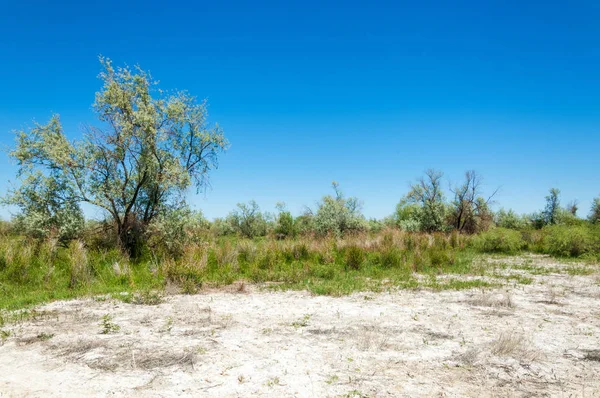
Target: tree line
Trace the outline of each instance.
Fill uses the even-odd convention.
[[[53,115],[49,122],[17,133],[17,145],[9,154],[17,162],[19,184],[3,198],[3,204],[17,206],[19,211],[13,220],[13,226],[19,232],[38,238],[52,237],[63,243],[86,234],[97,233],[111,238],[113,243],[134,257],[154,240],[176,244],[189,229],[204,230],[220,236],[233,234],[253,238],[270,234],[280,239],[302,234],[335,235],[378,230],[389,227],[418,232],[442,232],[455,231],[472,234],[497,226],[514,229],[537,228],[555,224],[573,224],[587,222],[577,217],[578,207],[576,201],[561,207],[559,189],[551,189],[542,210],[532,215],[518,215],[511,210],[490,210],[496,191],[486,197],[483,193],[483,177],[475,171],[467,171],[462,182],[445,190],[442,171],[429,170],[411,185],[407,194],[400,200],[393,215],[382,220],[367,220],[362,213],[361,203],[357,198],[345,196],[338,184],[333,182],[333,194],[324,196],[314,209],[306,208],[302,215],[294,217],[282,202],[274,213],[262,212],[256,202],[242,203],[226,217],[209,222],[200,212],[191,210],[185,201],[185,191],[193,186],[198,192],[208,186],[209,172],[218,166],[218,157],[230,146],[219,125],[208,125],[206,104],[184,91],[166,92],[159,89],[149,73],[137,67],[114,67],[109,59],[101,58],[102,71],[100,77],[103,86],[96,94],[93,106],[99,125],[85,126],[82,140],[70,140],[64,132],[58,115]],[[104,221],[84,220],[82,204],[88,204],[102,210]],[[600,198],[595,198],[588,219],[592,223],[600,222]]]

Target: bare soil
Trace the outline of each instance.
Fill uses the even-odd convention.
[[[600,397],[600,288],[598,274],[572,275],[560,271],[576,266],[537,256],[491,259],[487,263],[500,265],[498,274],[533,277],[532,284],[518,284],[514,279],[504,279],[505,285],[498,289],[450,291],[404,290],[381,293],[362,293],[340,298],[310,295],[304,292],[273,292],[254,286],[189,295],[170,295],[157,305],[127,304],[117,300],[90,299],[56,302],[38,307],[34,317],[4,326],[3,344],[0,348],[0,397],[177,397],[181,396],[242,397],[404,397],[427,396],[460,397],[550,396],[555,397]],[[537,271],[516,269],[525,263]]]

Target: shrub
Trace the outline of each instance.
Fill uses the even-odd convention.
[[[421,221],[422,217],[422,213],[421,208],[417,204],[407,203],[406,200],[402,200],[396,207],[396,210],[394,214],[394,219],[397,226],[402,230],[408,232],[419,232],[422,228]]]
[[[200,231],[207,231],[209,226],[208,222],[200,211],[194,211],[186,206],[163,212],[156,217],[149,226],[147,231],[148,241],[148,245],[153,248],[165,251],[171,256],[178,257],[182,254],[184,247],[196,240]]]
[[[598,197],[593,199],[592,205],[589,216],[588,218],[591,223],[600,223],[600,197]]]
[[[345,198],[339,189],[337,183],[333,182],[333,186],[336,193],[336,197],[330,196],[325,196],[319,205],[313,220],[314,231],[320,235],[326,235],[330,234],[340,236],[346,233],[364,231],[368,229],[368,223],[360,211],[360,202],[355,198]]]
[[[383,248],[380,253],[379,258],[379,263],[382,267],[389,268],[395,268],[400,267],[404,265],[404,261],[402,253],[398,248],[394,247],[387,248]]]
[[[72,200],[64,200],[63,194],[68,190],[65,182],[52,177],[45,177],[40,173],[34,173],[27,178],[21,188],[11,191],[7,197],[3,197],[0,202],[6,205],[14,205],[20,209],[20,213],[14,217],[13,224],[16,230],[24,235],[40,239],[44,239],[50,237],[57,238],[61,243],[65,244],[79,236],[84,226],[84,217],[80,206]]]
[[[592,251],[594,246],[594,236],[591,228],[582,226],[575,226],[555,225],[546,227],[543,231],[544,235],[544,243],[543,248],[546,253],[559,256],[564,256],[577,257]]]
[[[362,248],[357,246],[353,245],[347,247],[345,251],[346,269],[359,270],[362,266],[365,260],[365,254]]]
[[[376,219],[371,218],[368,222],[368,230],[373,233],[378,233],[382,231],[386,226],[384,222]]]
[[[512,209],[507,211],[500,209],[495,216],[495,221],[497,226],[503,228],[519,230],[527,227],[528,222],[526,218],[522,217],[515,213]]]
[[[252,200],[248,204],[240,203],[237,204],[238,209],[234,210],[227,218],[227,222],[229,222],[238,233],[246,237],[251,238],[267,235],[267,222],[257,203]]]
[[[429,251],[429,255],[431,266],[440,268],[449,265],[454,264],[455,260],[455,256],[454,252],[447,250],[435,248]]]
[[[278,214],[275,230],[276,236],[280,238],[294,237],[296,234],[296,230],[293,217],[289,211],[283,211]]]
[[[216,236],[224,236],[235,235],[236,231],[234,225],[233,226],[229,219],[217,218],[210,224],[210,231]]]
[[[473,244],[476,249],[483,252],[502,253],[513,254],[521,250],[525,247],[525,243],[520,232],[504,228],[495,228],[488,231],[481,233],[472,240]]]

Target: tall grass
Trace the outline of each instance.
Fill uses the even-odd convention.
[[[96,294],[105,294],[164,288],[172,284],[185,293],[196,293],[203,285],[222,286],[238,281],[266,283],[273,288],[306,289],[318,294],[340,295],[359,290],[378,290],[394,287],[417,287],[420,282],[419,274],[429,275],[432,279],[441,274],[469,274],[480,275],[481,267],[472,268],[472,260],[476,252],[513,254],[527,250],[561,256],[598,256],[600,245],[599,229],[585,226],[567,227],[552,226],[536,231],[519,231],[497,228],[477,235],[408,233],[394,229],[384,229],[377,233],[359,233],[342,237],[322,237],[300,236],[293,239],[218,237],[208,235],[182,247],[176,255],[157,246],[135,261],[117,250],[73,241],[66,247],[58,246],[56,241],[34,241],[21,236],[5,235],[0,238],[0,308],[15,308],[49,300]],[[455,284],[454,288],[468,288],[471,284]]]

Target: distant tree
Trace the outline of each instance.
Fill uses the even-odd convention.
[[[454,195],[454,199],[451,205],[451,222],[454,228],[460,232],[465,232],[474,233],[486,228],[492,220],[492,215],[489,209],[489,205],[493,197],[498,191],[494,191],[486,200],[482,196],[483,177],[473,170],[465,172],[465,179],[463,183],[450,189]]]
[[[138,68],[114,68],[110,60],[101,57],[103,87],[96,95],[94,108],[101,123],[99,127],[87,127],[83,141],[70,141],[64,132],[58,115],[54,115],[46,125],[37,125],[28,131],[19,131],[17,145],[10,155],[18,162],[21,186],[9,194],[9,199],[16,202],[39,184],[56,187],[51,196],[66,206],[75,207],[85,202],[103,209],[114,223],[120,245],[131,254],[135,255],[148,224],[172,204],[181,202],[184,192],[193,184],[198,190],[207,185],[208,172],[217,166],[217,155],[228,147],[228,143],[219,127],[209,128],[206,122],[206,106],[185,92],[165,93],[154,88],[156,84],[148,73]],[[42,195],[35,207],[44,208],[49,199]],[[29,207],[21,205],[22,211],[27,212]]]
[[[235,228],[230,219],[225,218],[215,218],[210,224],[210,230],[214,235],[218,236],[222,236],[235,235],[237,232]]]
[[[600,197],[597,197],[593,199],[593,200],[589,216],[588,218],[590,222],[595,223],[600,223]]]
[[[232,211],[228,217],[228,220],[234,228],[236,230],[242,235],[249,238],[264,236],[267,234],[267,222],[257,203],[252,199],[249,203],[238,203],[236,210]]]
[[[544,210],[542,214],[545,225],[552,225],[557,223],[558,218],[560,210],[560,190],[555,188],[551,188],[547,197],[546,195],[546,205]]]
[[[571,201],[567,204],[566,210],[573,216],[577,216],[577,212],[579,208],[579,204],[577,200],[576,199]]]
[[[522,217],[515,213],[512,209],[507,211],[500,209],[495,216],[495,221],[498,226],[503,228],[519,230],[520,229],[526,228],[528,223],[526,218]]]
[[[432,169],[425,171],[425,176],[418,179],[416,183],[412,185],[410,190],[405,199],[407,204],[413,203],[420,205],[421,209],[420,220],[420,228],[425,231],[429,232],[440,231],[445,228],[444,222],[446,210],[444,201],[444,197],[441,185],[442,181],[443,173]]]
[[[415,203],[409,203],[405,197],[397,204],[394,216],[394,220],[397,227],[404,231],[411,232],[416,232],[422,230],[421,222],[423,217],[422,213],[422,209],[420,205]]]
[[[365,231],[368,227],[367,222],[361,212],[361,202],[356,198],[352,197],[346,198],[341,190],[337,182],[333,182],[332,185],[336,196],[325,196],[319,204],[317,209],[313,216],[312,223],[316,233],[322,235],[332,234],[337,236],[350,232]]]
[[[291,237],[295,236],[297,232],[296,227],[294,222],[294,218],[291,213],[287,209],[285,203],[281,202],[277,202],[276,206],[278,213],[276,217],[276,222],[275,233],[278,238],[282,238]]]

